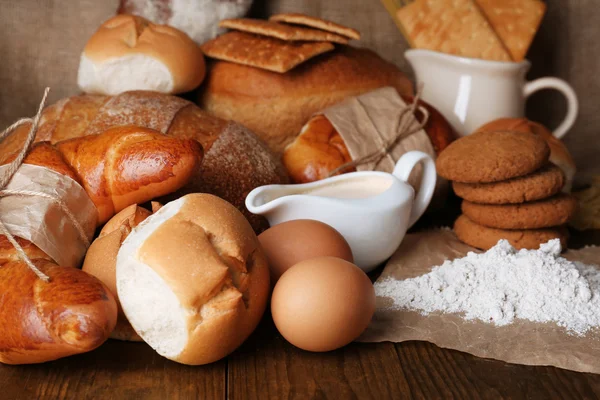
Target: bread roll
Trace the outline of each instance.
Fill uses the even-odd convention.
[[[342,138],[328,119],[322,115],[317,115],[308,122],[293,142],[287,146],[283,154],[283,163],[293,183],[306,183],[327,178],[332,171],[344,164],[353,161]],[[435,108],[420,100],[419,104],[427,108],[429,112],[429,119],[424,128],[437,155],[444,149],[456,138],[456,134],[448,122]],[[412,96],[402,96],[404,101],[410,104],[413,100]],[[356,169],[350,169],[344,172],[351,172]],[[422,118],[420,112],[416,118]],[[375,140],[380,138],[370,138]]]
[[[83,265],[82,270],[94,276],[104,283],[116,300],[118,308],[117,322],[115,328],[110,335],[111,338],[128,341],[143,341],[132,328],[124,314],[118,298],[116,282],[116,261],[117,255],[122,243],[132,230],[144,220],[151,215],[151,212],[134,204],[126,208],[117,214],[107,222],[101,231],[98,238],[93,241],[87,252]]]
[[[565,185],[562,192],[570,193],[572,188],[574,178],[576,171],[576,166],[574,161],[566,146],[561,140],[556,138],[546,127],[536,122],[527,120],[526,118],[502,118],[490,122],[480,127],[475,131],[490,131],[513,130],[523,132],[534,133],[544,138],[548,144],[551,150],[550,161],[559,167],[563,172],[565,176]]]
[[[267,263],[256,236],[245,218],[235,207],[218,197],[205,194],[191,194],[167,204],[143,222],[125,239],[117,257],[117,291],[125,314],[137,333],[160,354],[174,361],[191,365],[206,364],[223,358],[240,345],[257,326],[265,309],[269,290],[269,273]]]
[[[265,141],[272,150],[279,154],[296,137],[305,123],[316,113],[349,97],[361,94],[385,86],[395,87],[400,94],[412,95],[412,85],[408,78],[394,65],[384,60],[370,50],[342,46],[335,51],[313,59],[284,74],[272,72],[224,61],[215,61],[210,64],[207,79],[200,92],[199,105],[219,117],[236,121],[249,128]]]
[[[86,44],[81,56],[78,75],[78,84],[81,90],[88,93],[115,95],[130,90],[150,90],[172,94],[190,91],[199,86],[205,75],[205,63],[201,49],[185,33],[166,25],[156,25],[141,17],[130,15],[118,15],[103,23]]]
[[[244,204],[246,195],[255,188],[262,185],[287,183],[288,179],[282,164],[260,139],[241,125],[212,116],[190,102],[178,97],[144,91],[132,91],[112,97],[97,95],[81,95],[63,99],[45,109],[42,116],[36,140],[58,143],[68,139],[99,134],[118,126],[129,125],[152,129],[166,135],[183,139],[193,139],[199,142],[204,150],[204,160],[197,167],[187,185],[178,192],[173,198],[189,193],[203,192],[217,195],[238,207],[249,220],[256,231],[262,231],[268,227],[266,220],[247,211]],[[0,143],[0,156],[17,152],[21,148],[30,126],[24,125],[15,133]]]
[[[115,326],[117,315],[116,303],[108,288],[97,279],[76,268],[58,266],[51,261],[48,256],[33,244],[23,239],[17,238],[18,242],[39,269],[50,277],[51,281],[47,283],[39,279],[19,257],[14,248],[4,236],[0,236],[0,328],[0,362],[7,364],[27,364],[44,362],[93,350],[105,341]]]

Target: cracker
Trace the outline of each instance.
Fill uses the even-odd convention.
[[[404,27],[412,47],[437,51],[467,57],[498,61],[511,61],[511,56],[480,10],[473,0],[416,0],[415,2],[399,9],[397,15],[400,22]]]
[[[302,25],[326,31],[344,36],[351,39],[360,40],[360,33],[356,30],[333,22],[310,16],[298,13],[283,13],[281,14],[274,15],[269,18],[270,21],[281,22],[291,24]]]
[[[325,41],[343,44],[347,44],[350,40],[343,36],[337,34],[314,29],[300,27],[283,24],[276,22],[257,19],[241,18],[235,19],[227,19],[220,21],[219,26],[225,28],[272,37],[287,41]]]
[[[541,1],[537,0],[505,0],[501,1],[493,0],[475,0],[485,16],[496,33],[510,53],[513,61],[522,61],[524,58],[542,21],[546,8],[545,4]]]
[[[209,57],[281,73],[285,73],[298,65],[311,58],[334,49],[334,45],[329,42],[287,42],[274,38],[235,31],[231,31],[205,43],[202,47],[203,52]]]

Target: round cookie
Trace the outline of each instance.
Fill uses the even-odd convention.
[[[550,155],[550,149],[545,140],[536,135],[522,132],[510,131],[499,131],[495,132],[478,132],[454,141],[438,157],[436,163],[438,174],[444,178],[453,181],[469,183],[484,183],[501,181],[529,174],[539,169],[547,163]]]
[[[534,229],[550,227],[561,225],[567,223],[575,213],[577,206],[577,201],[575,197],[565,194],[560,194],[550,198],[527,203],[502,205],[490,205],[473,203],[466,200],[462,202],[462,213],[474,222],[481,225],[493,228],[504,229]]]
[[[552,239],[560,239],[562,247],[566,248],[568,237],[568,232],[567,228],[563,226],[551,228],[530,230],[507,230],[490,228],[477,224],[464,215],[462,215],[455,221],[454,230],[459,240],[469,245],[483,250],[487,250],[496,245],[500,239],[507,239],[511,245],[517,249],[538,249],[540,245],[545,243]]]
[[[565,181],[564,175],[561,169],[553,164],[549,163],[548,165],[530,174],[520,177],[498,182],[486,183],[469,183],[453,182],[453,188],[457,196],[469,201],[476,203],[487,204],[512,204],[528,202],[542,199],[550,197],[561,191]]]

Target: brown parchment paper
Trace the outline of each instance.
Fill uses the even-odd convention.
[[[346,100],[331,107],[321,113],[331,122],[344,141],[352,160],[356,160],[381,149],[388,143],[396,138],[398,134],[396,130],[398,119],[402,110],[408,106],[393,87],[384,87]],[[435,160],[436,154],[432,144],[425,130],[421,129],[399,141],[378,163],[371,162],[360,165],[355,168],[359,171],[369,171],[373,170],[392,173],[396,162],[404,154],[413,150],[419,150],[429,155]],[[449,185],[447,181],[438,176],[434,198],[442,201],[448,191]],[[422,166],[417,164],[412,173],[408,182],[418,191],[422,175]],[[419,124],[412,115],[412,123],[409,129],[413,129]]]
[[[88,248],[69,218],[55,201],[40,196],[21,196],[11,195],[0,198],[0,217],[7,228],[12,234],[32,242],[47,254],[58,264],[62,266],[79,267]],[[71,212],[78,219],[90,242],[93,237],[97,222],[97,209],[83,188],[71,178],[40,166],[23,164],[16,173],[6,189],[11,190],[23,190],[46,193],[60,198]],[[8,166],[0,166],[1,175]]]
[[[389,298],[378,297],[375,315],[368,329],[358,340],[362,342],[380,342],[384,341],[401,342],[415,340],[431,342],[440,347],[463,351],[479,357],[495,359],[518,364],[553,366],[583,372],[600,373],[600,330],[595,330],[582,337],[570,335],[565,329],[550,323],[543,324],[520,320],[512,324],[500,327],[479,321],[466,321],[458,314],[433,313],[428,315],[422,315],[417,311],[385,309],[391,302]],[[402,280],[429,273],[434,266],[441,265],[444,260],[464,257],[468,252],[477,250],[460,242],[450,229],[441,229],[431,231],[408,234],[399,248],[387,264],[378,281],[390,278]],[[600,261],[600,247],[589,247],[578,250],[569,250],[562,255],[571,260],[597,265]]]

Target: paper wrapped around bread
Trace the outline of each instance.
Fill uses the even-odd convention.
[[[306,183],[326,178],[338,168],[349,162],[359,160],[369,154],[381,149],[388,143],[394,140],[398,134],[396,129],[401,112],[412,101],[412,97],[398,95],[393,87],[379,89],[347,100],[322,111],[307,123],[298,136],[284,151],[283,161],[290,177],[296,183]],[[378,162],[370,162],[358,165],[357,170],[377,170],[391,173],[397,160],[405,153],[412,150],[419,150],[427,153],[435,159],[436,155],[455,139],[455,133],[442,115],[432,107],[421,101],[418,103],[425,107],[429,114],[427,122],[422,129],[402,139]],[[449,184],[439,178],[434,202],[444,198]],[[411,183],[416,184],[419,180],[420,168],[411,176]],[[416,111],[413,125],[423,119],[423,114]],[[352,172],[355,168],[347,168],[342,172]]]
[[[565,176],[565,184],[562,190],[567,193],[571,192],[573,181],[576,171],[576,166],[572,157],[567,148],[561,140],[554,137],[548,129],[539,123],[522,118],[502,118],[490,122],[478,128],[475,132],[484,131],[496,131],[509,130],[523,132],[533,133],[538,135],[545,139],[551,149],[550,161],[561,168]]]
[[[113,128],[99,135],[71,139],[55,145],[46,142],[34,144],[7,189],[34,192],[27,196],[4,196],[0,201],[3,220],[37,270],[27,265],[13,244],[4,236],[0,236],[0,323],[0,362],[13,364],[36,363],[93,350],[105,341],[115,326],[117,318],[117,305],[111,291],[99,280],[76,268],[81,262],[97,224],[110,218],[116,211],[138,201],[143,202],[178,189],[187,183],[202,159],[202,148],[195,140],[171,138],[146,128],[126,126]],[[19,145],[13,135],[2,143],[6,150]],[[2,164],[12,161],[16,155],[3,153]],[[55,197],[48,202],[37,193],[46,193]],[[74,228],[72,217],[83,227],[82,233]],[[64,204],[72,218],[59,206],[59,202]],[[32,239],[33,243],[18,236]]]
[[[44,110],[35,141],[48,141],[54,144],[68,139],[99,134],[111,128],[126,125],[152,129],[170,137],[198,141],[204,150],[203,162],[197,165],[187,185],[178,192],[177,196],[187,193],[200,192],[212,193],[227,200],[243,211],[255,230],[260,231],[268,227],[265,219],[247,212],[244,205],[245,196],[256,187],[269,184],[287,183],[288,178],[280,162],[254,134],[240,125],[210,115],[184,99],[154,92],[135,91],[123,93],[113,97],[97,95],[81,95],[63,99]],[[0,144],[0,156],[15,153],[21,146],[29,128],[24,126]],[[161,146],[157,144],[153,151],[158,151]],[[162,175],[163,180],[170,175]]]
[[[206,194],[190,194],[165,205],[142,222],[124,241],[117,255],[116,276],[118,295],[125,315],[137,333],[161,355],[177,362],[193,365],[205,364],[221,359],[238,347],[256,327],[265,309],[269,292],[269,272],[267,262],[255,234],[245,218],[235,207],[218,197]]]
[[[386,86],[392,86],[402,95],[413,95],[412,85],[408,77],[392,64],[384,60],[372,51],[348,46],[342,46],[333,51],[305,62],[287,73],[282,74],[225,61],[213,61],[209,66],[209,74],[200,91],[199,102],[202,108],[219,117],[236,121],[249,128],[265,141],[272,150],[279,154],[297,136],[303,126],[313,115],[342,100]]]

